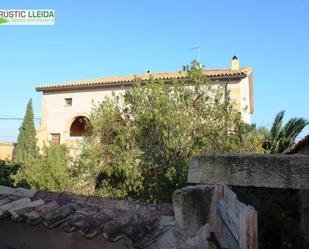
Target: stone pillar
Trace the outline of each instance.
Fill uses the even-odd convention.
[[[212,202],[214,191],[214,187],[205,185],[198,185],[194,186],[189,186],[175,191],[173,195],[173,201],[175,217],[177,225],[189,236],[193,236],[201,227],[210,222],[211,216]]]

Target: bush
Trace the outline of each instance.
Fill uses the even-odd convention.
[[[216,87],[204,76],[202,67],[194,61],[187,73],[188,78],[184,81],[176,80],[168,84],[151,80],[145,85],[141,85],[139,79],[136,79],[136,86],[128,90],[124,96],[114,96],[110,99],[106,99],[94,107],[90,119],[89,133],[85,142],[79,169],[85,168],[86,173],[96,178],[94,189],[104,196],[121,198],[129,196],[134,197],[138,196],[148,201],[169,201],[174,190],[185,185],[186,181],[189,162],[194,154],[205,152],[262,152],[262,138],[255,129],[243,123],[240,114],[234,108],[228,94],[226,97],[222,88]]]
[[[49,190],[52,191],[67,191],[71,189],[70,171],[69,162],[71,161],[69,155],[69,151],[65,145],[56,145],[51,143],[47,146],[45,145],[41,154],[36,158],[29,157],[20,167],[20,169],[14,177],[17,183],[17,184],[26,183],[32,188]]]
[[[7,161],[0,160],[0,185],[9,186],[13,186],[14,181],[12,178],[13,175],[16,174],[17,171],[19,167],[18,165],[12,165]]]
[[[141,151],[137,148],[132,131],[132,127],[128,117],[124,117],[117,98],[113,99],[107,99],[94,109],[92,114],[93,116],[90,129],[91,133],[85,140],[82,150],[73,172],[75,184],[82,192],[87,194],[95,192],[105,197],[120,198],[124,198],[128,196],[136,197],[140,191],[142,185],[139,166],[140,155]],[[93,134],[101,134],[98,136]]]
[[[72,191],[87,194],[98,194],[105,197],[120,198],[133,197],[155,202],[162,201],[170,201],[173,191],[184,186],[186,182],[189,162],[194,154],[209,152],[213,153],[232,152],[262,152],[263,135],[253,127],[244,123],[229,97],[221,87],[215,87],[204,74],[200,64],[193,62],[190,68],[186,70],[187,76],[186,80],[176,80],[169,83],[153,81],[152,77],[147,85],[142,85],[140,80],[136,79],[135,86],[131,88],[123,95],[105,99],[93,108],[88,129],[89,132],[82,145],[81,152],[76,154],[77,160],[73,163],[66,145],[58,145],[50,144],[44,147],[40,155],[36,154],[35,139],[32,153],[23,153],[19,171],[13,177],[16,181],[16,185],[20,185],[53,191]],[[10,179],[4,171],[8,184]]]

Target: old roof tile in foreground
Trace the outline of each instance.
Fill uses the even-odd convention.
[[[0,216],[3,218],[10,218],[15,222],[25,221],[32,225],[44,224],[47,228],[54,228],[59,227],[63,228],[64,232],[78,232],[88,239],[101,235],[110,241],[115,242],[123,238],[130,242],[133,247],[141,248],[146,246],[164,227],[159,226],[161,216],[173,216],[173,208],[171,204],[154,205],[125,201],[116,201],[93,196],[89,197],[66,192],[56,193],[45,191],[36,191],[19,188],[13,188],[0,186]]]

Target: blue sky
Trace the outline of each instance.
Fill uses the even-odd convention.
[[[35,116],[39,118],[41,109],[41,94],[34,90],[35,85],[108,76],[139,73],[149,70],[154,72],[179,70],[195,58],[196,54],[188,49],[197,46],[201,48],[200,61],[208,68],[230,67],[230,61],[233,55],[237,55],[242,66],[251,66],[254,70],[255,111],[252,120],[259,126],[270,126],[276,113],[286,109],[286,119],[296,116],[309,119],[308,97],[309,87],[308,73],[309,69],[309,1],[305,0],[257,1],[224,0],[218,1],[160,1],[133,0],[129,1],[69,0],[64,1],[40,0],[1,0],[0,9],[54,9],[56,13],[56,26],[0,26],[1,45],[0,52],[0,89],[1,93],[0,116],[23,117],[28,99],[33,98]],[[15,141],[21,121],[0,120],[0,140]],[[309,133],[308,126],[302,135]]]

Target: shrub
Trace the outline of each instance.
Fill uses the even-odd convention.
[[[20,169],[14,177],[17,183],[25,182],[31,187],[39,189],[44,189],[52,191],[67,191],[71,189],[70,171],[69,162],[71,161],[69,155],[69,151],[65,145],[58,145],[50,143],[49,146],[45,145],[43,149],[42,154],[38,156],[34,159],[30,157],[25,161]]]
[[[6,161],[0,160],[0,185],[9,186],[13,186],[14,181],[12,178],[13,175],[16,174],[17,171],[19,167],[18,165],[11,165],[10,162]]]
[[[235,110],[231,100],[221,87],[215,87],[203,73],[202,67],[194,61],[187,71],[187,77],[185,81],[176,80],[169,83],[157,82],[150,78],[150,82],[143,86],[138,78],[134,87],[130,89],[122,96],[115,96],[104,100],[93,108],[90,118],[89,134],[85,142],[82,154],[83,158],[80,168],[86,167],[91,176],[96,178],[95,189],[104,196],[122,198],[128,196],[138,196],[150,201],[169,201],[174,190],[185,185],[186,181],[189,162],[194,154],[205,152],[260,152],[262,148],[262,139],[256,130],[242,122],[240,113]],[[92,166],[88,168],[87,163]]]

